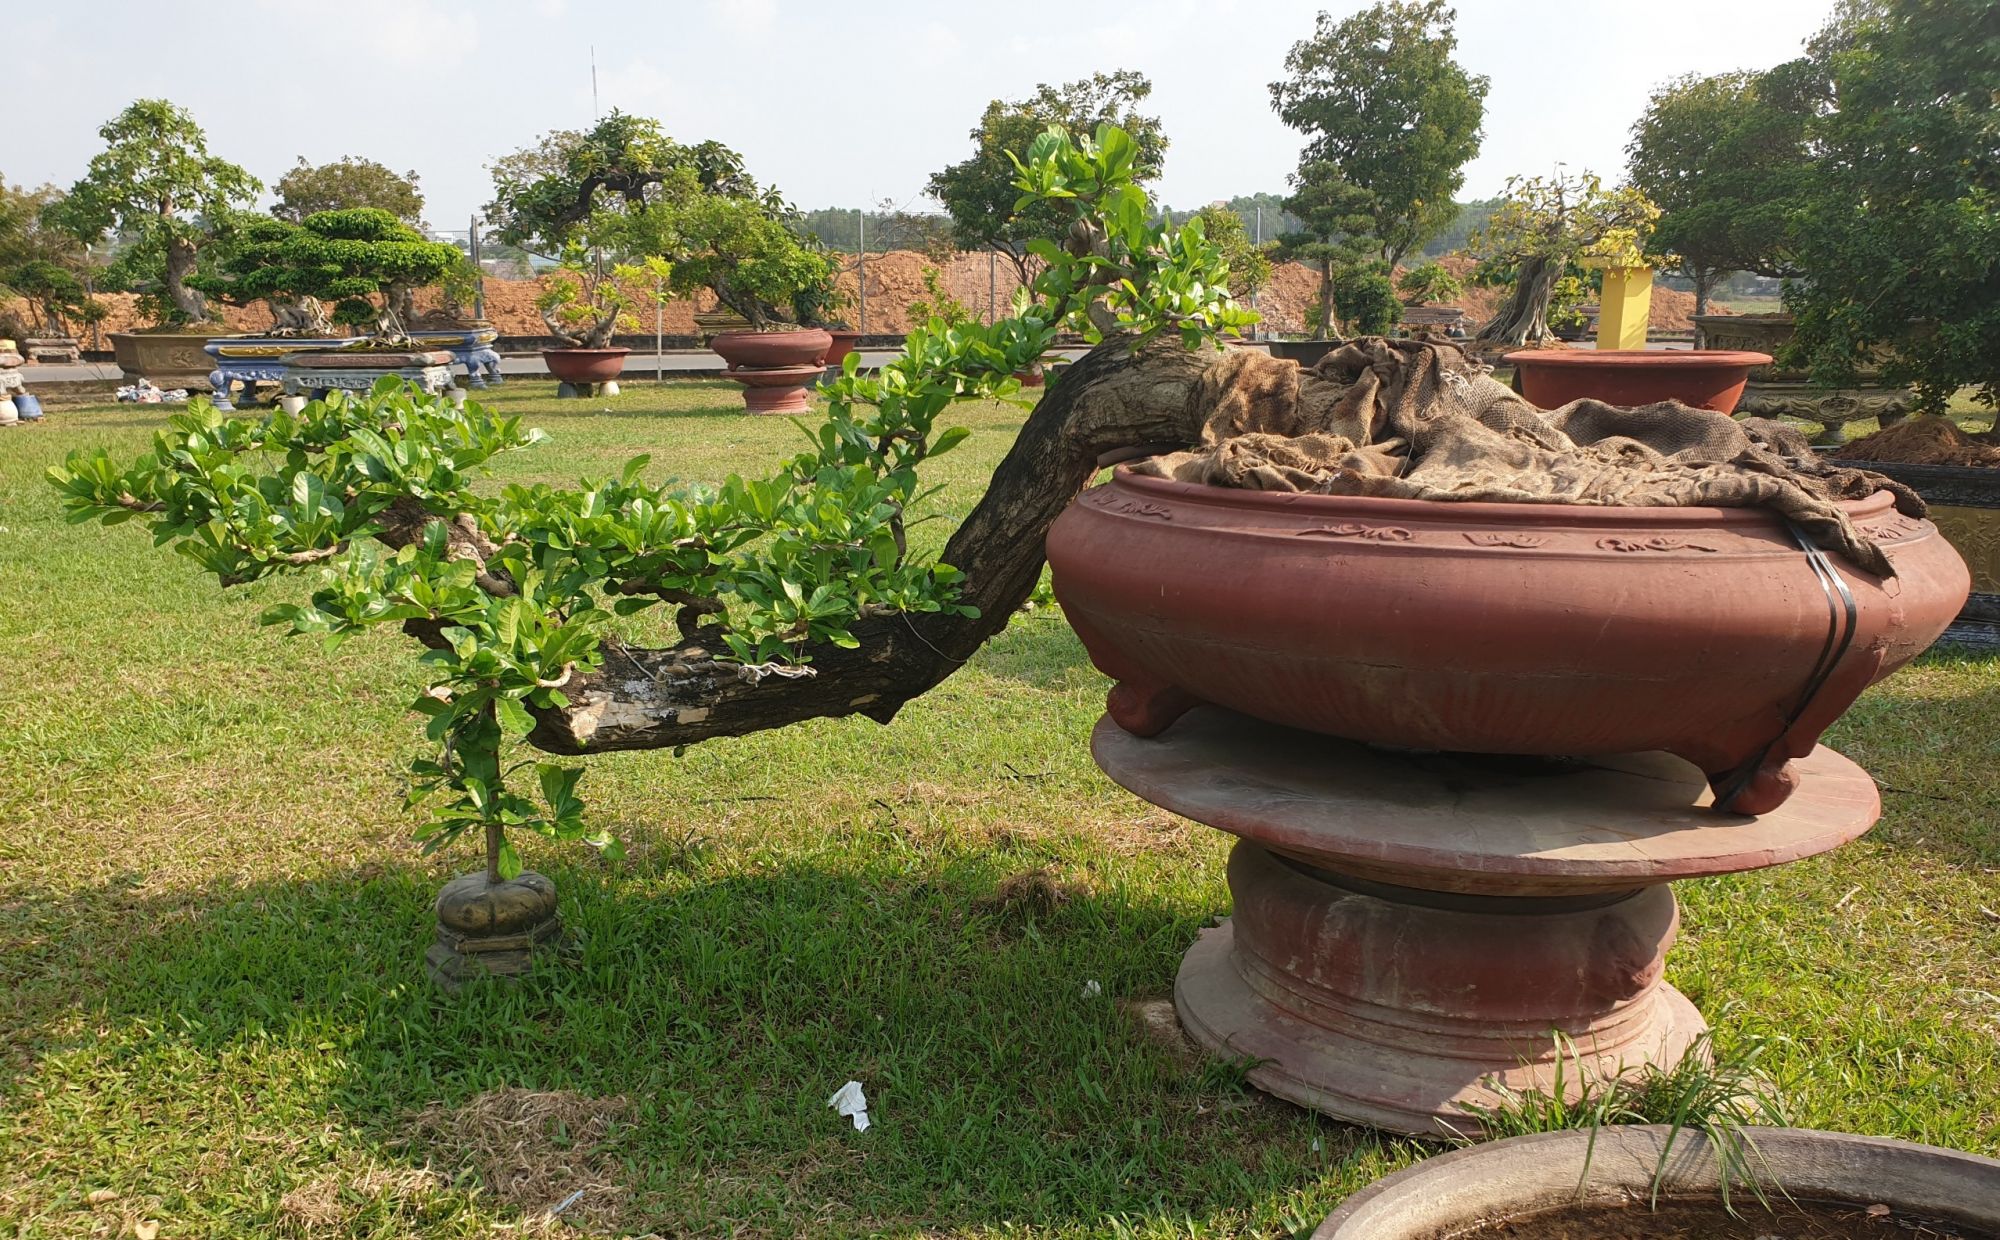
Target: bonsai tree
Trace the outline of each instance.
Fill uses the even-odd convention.
[[[172,324],[203,321],[208,314],[199,292],[189,284],[202,249],[213,237],[213,225],[237,205],[246,204],[263,187],[242,168],[209,155],[204,132],[188,112],[166,100],[138,100],[98,130],[107,148],[92,159],[87,174],[45,212],[50,224],[90,244],[114,229],[130,243],[107,273],[143,289],[142,306],[158,321]]]
[[[1397,299],[1389,274],[1376,262],[1344,268],[1338,273],[1333,291],[1335,305],[1350,335],[1385,335],[1402,317],[1402,305]]]
[[[316,167],[302,157],[273,187],[278,197],[270,214],[295,224],[321,211],[367,208],[383,209],[411,228],[422,229],[424,198],[418,186],[418,175],[415,171],[399,174],[376,161],[350,156]]]
[[[576,793],[581,767],[513,760],[522,742],[552,754],[679,745],[821,717],[861,713],[882,721],[955,670],[1021,606],[1041,576],[1042,533],[1096,471],[1099,455],[1138,443],[1192,441],[1200,432],[1191,395],[1220,354],[1214,337],[1251,321],[1226,292],[1226,262],[1197,231],[1176,236],[1155,222],[1134,180],[1136,142],[1108,126],[1080,141],[1056,130],[1036,138],[1017,176],[1023,207],[1061,201],[1077,216],[1071,247],[1034,242],[1047,267],[1007,319],[911,332],[903,354],[872,377],[850,370],[826,385],[827,415],[807,449],[758,480],[731,477],[713,490],[647,482],[647,457],[580,488],[483,485],[485,466],[543,436],[471,400],[461,409],[390,379],[361,399],[338,394],[299,413],[230,419],[202,402],[173,415],[155,453],[121,464],[101,449],[75,453],[50,474],[73,520],[142,521],[227,586],[306,568],[330,572],[306,600],[273,605],[265,622],[331,644],[389,625],[421,644],[432,684],[412,700],[428,742],[411,772],[437,810],[419,834],[430,851],[469,834],[486,839],[487,883],[505,882],[522,868],[509,832],[532,831],[618,850]],[[942,421],[955,401],[1014,393],[1014,378],[1066,330],[1097,345],[1035,407],[980,502],[936,559],[913,552],[905,538],[905,514],[922,493],[924,464],[966,438]],[[644,648],[645,613],[669,615],[659,650]],[[627,638],[612,637],[612,613],[628,617]]]
[[[629,239],[632,252],[666,257],[672,267],[674,292],[685,293],[706,288],[725,306],[762,331],[797,321],[797,300],[805,293],[808,311],[826,302],[837,269],[825,249],[795,229],[789,209],[772,194],[750,197],[683,187],[683,192],[671,193],[633,217]]]
[[[1454,301],[1463,295],[1464,289],[1462,282],[1440,263],[1434,261],[1406,270],[1397,282],[1397,289],[1410,305],[1421,305]]]
[[[1496,271],[1511,276],[1509,297],[1475,338],[1474,345],[1491,348],[1546,344],[1554,335],[1547,319],[1557,281],[1579,260],[1589,259],[1605,266],[1639,266],[1648,263],[1645,247],[1660,210],[1635,187],[1604,188],[1599,177],[1587,172],[1577,177],[1510,178],[1502,204],[1472,238],[1470,250],[1490,275]]]
[[[1013,156],[1054,125],[1076,133],[1093,133],[1102,123],[1117,126],[1137,144],[1133,177],[1141,185],[1158,178],[1168,144],[1159,118],[1138,111],[1153,88],[1144,74],[1122,69],[1058,85],[1041,84],[1025,101],[991,100],[970,136],[975,148],[971,156],[930,176],[926,191],[941,203],[952,220],[952,237],[962,249],[994,251],[1009,261],[1023,286],[1032,281],[1037,263],[1028,242],[1058,240],[1072,221],[1064,204],[1036,201],[1022,203],[1016,189]]]
[[[1308,329],[1323,337],[1333,333],[1336,287],[1364,267],[1380,245],[1368,230],[1373,227],[1369,193],[1348,182],[1333,164],[1321,161],[1305,163],[1292,177],[1296,191],[1284,201],[1285,210],[1304,224],[1303,230],[1279,237],[1276,251],[1281,258],[1316,265],[1321,275],[1319,300]]]
[[[36,335],[51,337],[75,337],[79,329],[102,321],[108,316],[105,307],[90,295],[73,267],[45,259],[34,259],[20,264],[0,268],[0,295],[11,293],[28,301],[37,321],[29,326]]]
[[[1780,79],[1766,74],[1734,73],[1705,77],[1688,75],[1656,89],[1627,146],[1629,182],[1661,208],[1649,248],[1659,255],[1678,255],[1677,264],[1694,283],[1695,314],[1706,313],[1712,287],[1733,270],[1777,277],[1796,275],[1791,215],[1818,174],[1806,151],[1807,109],[1788,99]]]
[[[271,217],[250,215],[233,221],[212,274],[193,276],[191,285],[233,304],[244,305],[261,300],[270,302],[281,325],[322,334],[337,325],[366,330],[389,340],[404,340],[414,289],[438,282],[460,265],[460,252],[449,244],[430,241],[385,211],[373,207],[318,212],[296,225]]]
[[[1230,291],[1239,300],[1248,301],[1270,282],[1273,268],[1271,254],[1276,248],[1276,241],[1258,245],[1252,240],[1240,214],[1231,207],[1211,204],[1196,210],[1190,220],[1197,221],[1205,238],[1222,252],[1228,265]]]
[[[1294,44],[1285,60],[1287,79],[1270,84],[1271,103],[1283,122],[1307,135],[1300,170],[1321,166],[1352,190],[1354,210],[1368,221],[1358,232],[1373,238],[1373,253],[1391,267],[1447,225],[1459,211],[1452,198],[1463,184],[1463,166],[1478,154],[1487,78],[1467,73],[1456,61],[1455,12],[1442,0],[1386,0],[1341,20],[1320,12],[1313,37]]]
[[[0,296],[18,296],[28,302],[34,322],[21,325],[29,335],[75,336],[75,328],[103,320],[107,311],[89,295],[84,277],[88,270],[88,257],[79,241],[46,225],[42,213],[62,196],[52,185],[33,191],[0,183]]]

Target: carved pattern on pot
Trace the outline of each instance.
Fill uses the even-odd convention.
[[[1653,536],[1645,538],[1606,537],[1598,540],[1598,546],[1604,549],[1619,552],[1670,552],[1688,550],[1709,553],[1719,551],[1717,547],[1683,538],[1666,536]]]
[[[1132,516],[1168,521],[1172,520],[1172,512],[1165,506],[1118,496],[1104,489],[1093,489],[1084,496],[1085,501],[1104,510]]]
[[[1341,523],[1335,525],[1315,527],[1297,531],[1297,535],[1303,537],[1354,537],[1387,542],[1407,542],[1416,537],[1410,529],[1393,526],[1374,526],[1355,523]]]
[[[1548,536],[1528,533],[1506,533],[1487,531],[1468,531],[1463,534],[1467,541],[1478,546],[1529,549],[1540,547],[1550,542]]]
[[[1890,518],[1858,526],[1859,531],[1869,538],[1877,541],[1911,536],[1925,531],[1926,523],[1897,513]]]

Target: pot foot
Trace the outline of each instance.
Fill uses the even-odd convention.
[[[555,950],[562,932],[554,883],[538,873],[526,870],[513,880],[492,882],[483,871],[461,876],[445,885],[436,901],[437,938],[425,955],[426,975],[445,990],[455,992],[462,983],[484,977],[512,979],[531,971],[537,959]]]
[[[1717,812],[1758,815],[1774,811],[1786,801],[1798,787],[1799,779],[1788,758],[1779,756],[1766,759],[1746,774],[1743,767],[1720,773],[1706,773],[1715,798],[1714,808]]]
[[[1156,736],[1193,708],[1201,704],[1199,699],[1174,686],[1122,680],[1107,692],[1107,712],[1115,723],[1126,732],[1142,737]]]

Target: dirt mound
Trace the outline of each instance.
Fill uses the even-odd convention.
[[[1908,419],[1842,446],[1833,454],[1841,459],[1890,463],[1985,467],[2000,467],[2000,442],[1991,432],[1969,435],[1945,417],[1928,415]]]

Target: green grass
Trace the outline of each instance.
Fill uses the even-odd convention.
[[[566,1216],[599,1230],[671,1234],[1270,1235],[1307,1228],[1346,1194],[1425,1152],[1267,1101],[1147,1029],[1142,1005],[1164,998],[1196,929],[1228,910],[1222,834],[1171,819],[1110,785],[1085,752],[1104,686],[1057,615],[1028,614],[892,725],[826,720],[688,751],[599,757],[585,782],[595,815],[632,845],[622,864],[530,839],[526,859],[556,880],[574,940],[569,959],[521,984],[442,996],[420,976],[435,888],[475,857],[418,858],[398,782],[419,732],[402,707],[419,681],[409,644],[384,633],[334,654],[258,629],[258,611],[305,588],[287,581],[222,593],[135,529],[64,526],[40,471],[74,447],[143,448],[161,409],[58,410],[44,426],[0,432],[0,1028],[0,1237],[115,1235],[157,1219],[161,1237],[483,1235],[596,1184]],[[1830,738],[1888,786],[1882,825],[1838,854],[1752,875],[1681,885],[1685,919],[1670,978],[1732,1029],[1773,1039],[1764,1060],[1794,1121],[2000,1154],[2000,796],[2000,664],[1939,656],[1866,696]],[[614,402],[554,402],[545,383],[512,382],[496,398],[551,431],[555,442],[508,462],[508,477],[564,480],[649,451],[656,470],[694,479],[762,469],[795,442],[789,423],[739,416],[728,384],[635,385]],[[572,1125],[526,1150],[542,1178],[514,1178],[457,1132],[502,1087],[563,1092],[569,1106],[616,1109],[605,1139]],[[974,439],[938,464],[938,514],[963,514],[1022,415],[996,405],[969,411]],[[823,1104],[850,1077],[865,1083],[875,1127],[858,1135]]]

